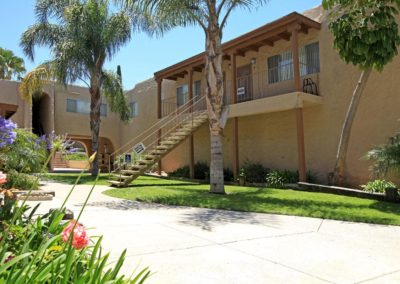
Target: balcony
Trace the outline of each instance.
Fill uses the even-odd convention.
[[[267,71],[262,72],[253,72],[249,75],[239,76],[236,81],[237,90],[235,93],[237,98],[227,95],[233,93],[231,89],[232,87],[231,80],[226,80],[224,86],[224,105],[229,107],[229,112],[228,117],[238,117],[283,111],[299,108],[306,108],[323,104],[323,100],[319,93],[319,73],[305,75],[301,77],[302,91],[296,91],[294,80],[292,79],[282,81],[271,84],[267,81],[268,77]],[[162,118],[175,111],[179,110],[176,97],[162,100]]]

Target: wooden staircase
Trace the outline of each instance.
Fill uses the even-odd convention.
[[[150,169],[156,164],[165,156],[187,138],[191,135],[202,125],[208,120],[208,115],[205,109],[205,99],[204,97],[196,101],[191,100],[183,106],[179,108],[173,113],[161,120],[134,140],[130,142],[125,146],[113,153],[110,157],[114,159],[114,171],[111,173],[109,182],[112,186],[121,187],[128,186],[130,183]],[[138,145],[143,145],[146,149],[137,155],[134,152]],[[125,155],[135,156],[131,161],[125,161]]]

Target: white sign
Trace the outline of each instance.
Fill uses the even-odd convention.
[[[240,96],[245,95],[245,87],[241,87],[237,88],[237,95]]]
[[[138,154],[142,153],[145,149],[145,147],[143,143],[138,143],[140,144],[137,144],[134,148],[135,153]]]

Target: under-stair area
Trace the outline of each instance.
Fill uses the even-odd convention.
[[[159,161],[197,130],[201,126],[208,121],[208,115],[206,109],[205,96],[198,98],[194,98],[175,110],[174,112],[161,119],[150,128],[110,155],[110,168],[114,168],[111,173],[109,182],[112,186],[121,187],[127,186],[137,178],[158,164]]]

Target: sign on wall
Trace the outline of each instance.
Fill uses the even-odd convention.
[[[137,144],[134,148],[135,153],[138,154],[142,153],[145,149],[145,147],[143,143],[138,143],[140,144]]]

